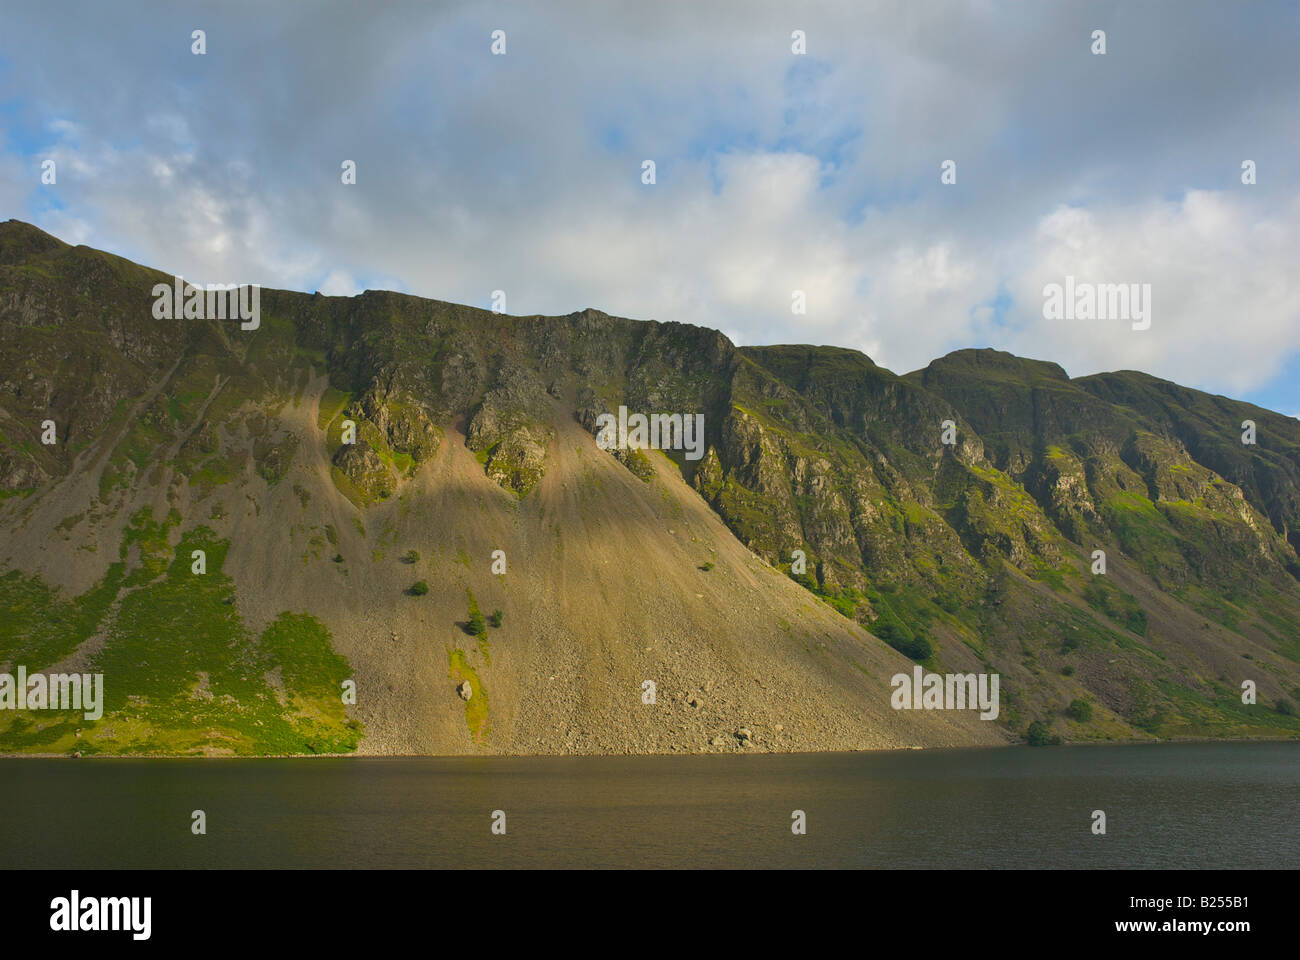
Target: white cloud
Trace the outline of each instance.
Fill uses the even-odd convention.
[[[1073,374],[1127,368],[1239,394],[1280,374],[1289,352],[1300,349],[1300,280],[1294,266],[1300,259],[1300,193],[1276,213],[1262,213],[1234,192],[1190,191],[1179,201],[1157,202],[1094,210],[1062,207],[1042,217],[1035,240],[1035,255],[1011,284],[1019,307],[1014,318],[1018,325],[1009,341],[1018,352],[1058,359]],[[1064,282],[1066,275],[1091,283],[1150,283],[1152,297],[1150,330],[1134,331],[1126,321],[1047,321],[1040,315],[1044,284]]]
[[[327,296],[353,296],[362,292],[354,278],[345,271],[333,270],[321,281],[318,292]]]
[[[194,58],[170,21],[84,3],[69,27],[20,11],[6,25],[7,74],[24,82],[0,91],[39,119],[60,153],[59,210],[47,209],[38,222],[66,239],[92,243],[201,282],[241,282],[343,293],[382,277],[410,293],[486,306],[491,290],[506,289],[511,313],[562,313],[591,306],[627,316],[708,324],[745,343],[814,342],[856,347],[900,372],[957,347],[990,345],[1060,362],[1074,375],[1130,366],[1206,388],[1242,393],[1262,385],[1300,346],[1295,279],[1299,116],[1290,106],[1300,91],[1290,46],[1264,19],[1224,33],[1217,17],[1163,5],[1027,6],[1010,12],[996,4],[844,3],[805,7],[721,1],[700,7],[558,3],[549,7],[403,4],[310,16],[238,1],[210,11],[209,54]],[[1153,284],[1153,328],[1043,322],[1042,285],[1069,275]],[[1087,54],[1093,20],[1116,22],[1107,58]],[[0,202],[19,217],[36,191],[0,182]],[[8,137],[0,171],[36,183]],[[491,58],[486,35],[499,24],[509,30],[510,55]],[[788,37],[794,26],[808,31],[809,57],[792,57]],[[1239,185],[1240,159],[1259,160],[1260,185]],[[939,184],[939,162],[957,159],[958,185]],[[658,184],[640,185],[640,161],[658,160]],[[50,48],[81,64],[76,74],[49,65]],[[357,185],[339,184],[341,160],[358,162]],[[791,314],[791,291],[807,293],[807,315]],[[1177,13],[1180,42],[1168,42],[1167,23]],[[90,97],[84,76],[115,95]],[[1216,50],[1215,58],[1187,58],[1186,49]],[[238,51],[215,39],[239,35]]]

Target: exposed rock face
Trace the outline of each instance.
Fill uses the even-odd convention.
[[[547,425],[552,416],[552,400],[538,377],[525,367],[512,362],[504,365],[498,371],[496,384],[485,396],[472,418],[467,435],[468,445],[483,457],[488,477],[522,497],[536,485],[545,472],[546,447],[554,433]]]
[[[1108,374],[1069,380],[1058,366],[985,351],[959,351],[908,377],[960,404],[976,429],[990,436],[1011,479],[1021,481],[1068,540],[1082,544],[1089,540],[1116,541],[1133,553],[1143,553],[1146,567],[1172,584],[1183,581],[1183,570],[1204,568],[1210,557],[1192,527],[1209,534],[1209,542],[1231,550],[1235,561],[1252,570],[1263,557],[1272,569],[1284,568],[1300,574],[1293,557],[1300,476],[1300,449],[1292,421],[1256,407],[1200,393],[1136,373]],[[1268,449],[1253,449],[1240,442],[1240,423],[1248,418],[1268,425]],[[1253,508],[1242,515],[1234,507],[1243,482],[1261,492],[1254,498],[1241,497]],[[1157,537],[1142,518],[1147,517],[1166,532]],[[1264,496],[1263,485],[1275,492]]]
[[[437,450],[441,442],[441,433],[432,421],[429,413],[411,397],[381,396],[377,390],[372,390],[362,402],[364,416],[382,432],[389,446],[394,452],[409,454],[416,465],[430,458]]]
[[[0,488],[11,493],[17,493],[34,489],[49,479],[50,475],[37,461],[7,451],[0,452]]]
[[[545,447],[548,437],[539,431],[520,425],[511,430],[489,449],[486,465],[487,475],[497,483],[514,491],[521,497],[526,495],[542,477],[545,467]]]
[[[473,695],[473,689],[468,681],[462,681],[457,688],[457,693],[462,700],[467,702],[470,701]]]
[[[385,500],[395,492],[398,483],[392,471],[383,461],[375,450],[363,439],[358,439],[356,443],[343,445],[335,456],[334,464],[351,483],[370,501]]]

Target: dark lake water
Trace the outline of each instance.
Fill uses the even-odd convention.
[[[943,868],[1234,868],[1291,867],[1300,861],[1300,743],[1234,743],[921,751],[861,754],[666,757],[232,760],[0,760],[0,867],[308,867]],[[191,834],[191,810],[206,811],[207,835]],[[1090,832],[1094,809],[1107,814],[1106,836]],[[791,813],[806,812],[807,835],[793,836]],[[506,812],[506,835],[490,832],[494,810]]]

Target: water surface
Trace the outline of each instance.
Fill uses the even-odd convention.
[[[1300,743],[1230,743],[915,751],[892,753],[659,757],[205,760],[0,759],[0,867],[100,868],[105,867],[463,867],[784,868],[1291,867],[1300,861]],[[191,811],[207,813],[207,836],[191,834]],[[791,834],[791,813],[806,811],[807,836]],[[1091,833],[1092,811],[1106,813],[1106,836]],[[506,812],[506,835],[489,831],[495,809]]]

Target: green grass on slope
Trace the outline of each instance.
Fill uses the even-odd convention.
[[[0,718],[0,751],[171,754],[222,752],[241,754],[351,752],[361,737],[358,725],[346,717],[340,684],[352,674],[347,661],[333,651],[328,630],[312,616],[284,612],[256,637],[247,630],[234,605],[234,584],[222,570],[229,544],[201,525],[183,535],[164,564],[158,564],[159,547],[179,518],[173,515],[158,525],[146,514],[136,516],[124,539],[123,555],[139,544],[142,563],[123,578],[124,563],[115,564],[98,586],[80,597],[63,600],[35,578],[12,573],[0,579],[0,603],[6,614],[0,633],[0,656],[33,672],[64,656],[90,637],[103,619],[106,642],[92,656],[89,672],[104,674],[104,716],[97,721],[85,720],[80,712],[28,711]],[[206,552],[206,574],[192,574],[192,551]]]
[[[121,584],[125,567],[124,563],[114,563],[98,585],[79,598],[68,599],[49,589],[39,577],[25,575],[18,571],[10,571],[0,578],[0,661],[25,666],[29,672],[39,671],[73,652],[80,643],[94,632]]]
[[[488,733],[488,699],[478,674],[470,664],[465,651],[458,649],[448,649],[449,674],[454,683],[458,684],[462,681],[468,681],[472,691],[470,700],[465,702],[465,717],[467,726],[476,744],[482,744]]]

